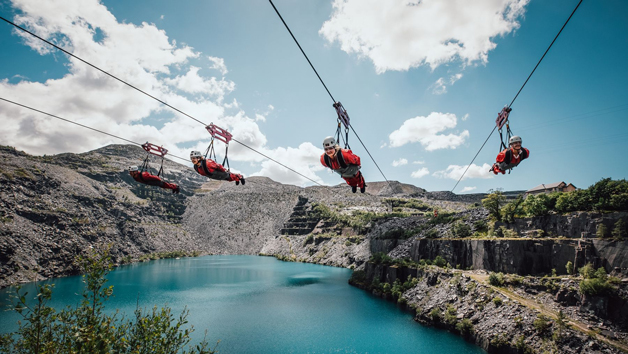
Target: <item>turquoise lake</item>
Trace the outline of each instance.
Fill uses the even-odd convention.
[[[206,257],[162,260],[119,267],[108,275],[108,285],[114,285],[114,297],[106,303],[109,310],[117,309],[131,317],[138,301],[142,308],[160,307],[167,304],[177,316],[186,306],[190,310],[188,321],[195,327],[194,342],[199,342],[207,328],[210,344],[220,340],[219,353],[458,353],[486,353],[481,348],[466,342],[462,338],[445,331],[422,326],[415,322],[410,314],[402,311],[394,304],[378,298],[347,283],[352,271],[347,269],[302,263],[281,262],[271,257],[245,256],[204,256]],[[82,277],[76,276],[46,281],[55,285],[51,306],[58,308],[78,304],[82,287]],[[0,333],[15,331],[18,313],[3,311],[0,315]],[[7,307],[9,288],[0,291],[0,304],[3,310]],[[30,296],[35,293],[35,283],[30,283],[23,286]]]

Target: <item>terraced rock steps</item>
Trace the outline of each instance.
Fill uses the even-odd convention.
[[[316,227],[321,219],[318,217],[311,216],[312,205],[309,203],[309,199],[301,196],[300,195],[298,201],[293,210],[293,211],[288,220],[284,225],[284,226],[281,230],[281,235],[305,235],[311,233]]]

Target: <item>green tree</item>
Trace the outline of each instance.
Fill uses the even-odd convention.
[[[623,219],[620,218],[614,225],[614,227],[611,234],[615,240],[623,240],[626,236],[626,225]]]
[[[579,269],[579,272],[582,277],[586,279],[590,279],[595,277],[595,270],[592,264],[591,263],[587,263],[586,265]]]
[[[572,275],[573,275],[574,267],[572,262],[570,261],[568,261],[566,265],[566,268],[567,274]]]
[[[522,207],[523,199],[520,194],[515,200],[505,205],[500,211],[501,215],[501,220],[502,220],[508,223],[514,223],[516,216],[522,213]]]
[[[495,220],[499,221],[501,220],[501,216],[500,212],[501,208],[504,204],[506,199],[501,191],[494,191],[488,195],[486,199],[482,199],[482,203],[485,208],[489,211],[489,215],[495,219]]]
[[[139,353],[138,348],[157,354],[180,353],[196,353],[203,354],[214,353],[215,349],[209,349],[206,339],[193,348],[189,345],[194,328],[185,329],[181,328],[187,323],[188,310],[184,311],[176,320],[168,307],[160,309],[153,308],[152,314],[144,314],[140,308],[136,309],[134,321],[126,320],[117,314],[107,315],[104,310],[106,301],[113,295],[113,286],[105,286],[107,282],[106,275],[113,268],[108,247],[98,247],[77,259],[77,264],[85,274],[83,278],[84,286],[81,303],[75,308],[69,307],[58,312],[47,305],[53,294],[53,286],[47,285],[39,286],[35,305],[30,305],[20,288],[15,289],[17,301],[12,306],[24,319],[18,323],[18,331],[0,337],[0,352],[8,354],[22,354],[31,353],[42,354],[109,353],[132,354]],[[183,349],[188,346],[188,350]]]
[[[605,224],[601,223],[599,223],[596,232],[596,236],[599,238],[606,238],[608,234],[608,230]]]

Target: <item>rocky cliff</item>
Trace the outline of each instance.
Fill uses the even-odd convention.
[[[547,340],[531,331],[536,311],[531,299],[545,299],[542,305],[565,311],[571,319],[605,335],[598,340],[586,342],[580,332],[568,334],[578,339],[559,343],[566,344],[557,352],[618,352],[605,343],[604,338],[625,344],[627,291],[620,292],[616,297],[587,298],[578,292],[576,280],[568,278],[547,292],[547,282],[535,276],[566,273],[567,261],[579,267],[589,262],[621,278],[628,274],[628,242],[592,239],[598,224],[610,225],[628,216],[625,212],[604,214],[577,213],[516,220],[511,224],[487,224],[488,212],[478,205],[484,194],[457,196],[447,192],[429,192],[417,187],[397,182],[370,182],[366,194],[353,194],[345,185],[302,188],[278,183],[264,177],[249,177],[245,186],[205,179],[186,166],[170,161],[165,162],[166,177],[177,181],[183,189],[179,195],[137,183],[128,175],[127,166],[140,164],[146,153],[138,146],[113,145],[86,153],[36,157],[5,147],[0,149],[0,285],[76,273],[73,258],[96,243],[111,243],[117,263],[137,260],[145,254],[170,251],[230,254],[265,254],[289,261],[311,262],[366,271],[365,286],[370,292],[373,279],[393,287],[397,278],[406,283],[409,274],[417,282],[403,291],[403,300],[416,309],[417,320],[460,332],[492,352],[525,352],[525,348],[553,351],[553,347],[534,346],[533,342]],[[368,262],[373,255],[383,255],[406,264],[419,264],[440,257],[453,268],[508,273],[526,277],[527,285],[502,292],[505,307],[491,302],[500,290],[487,285],[486,274],[465,271],[456,276],[451,270],[423,272],[404,266],[375,266]],[[473,335],[447,322],[433,321],[432,310],[448,311],[448,305],[453,306],[458,322],[468,318],[478,331]],[[503,327],[495,322],[485,322],[486,317],[504,319]],[[474,286],[481,290],[463,290]]]

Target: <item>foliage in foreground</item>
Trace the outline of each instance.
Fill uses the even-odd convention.
[[[192,325],[188,330],[182,328],[187,322],[188,310],[184,310],[177,320],[168,307],[146,311],[138,307],[135,312],[135,318],[127,320],[116,312],[113,316],[105,314],[105,303],[113,293],[113,286],[106,287],[107,280],[105,276],[113,268],[108,247],[101,247],[88,252],[86,256],[79,256],[76,262],[85,274],[83,278],[84,286],[81,303],[75,308],[70,307],[59,311],[47,305],[52,297],[54,285],[39,285],[35,304],[31,304],[26,298],[27,294],[17,287],[14,302],[11,307],[23,317],[16,333],[0,335],[0,352],[8,354],[34,353],[38,354],[125,353],[131,354],[148,353],[164,354],[183,353],[195,353],[204,354],[215,353],[215,348],[211,349],[205,339],[194,347],[189,345],[191,333],[195,330]]]

